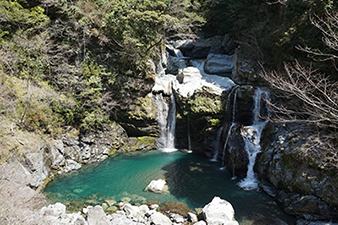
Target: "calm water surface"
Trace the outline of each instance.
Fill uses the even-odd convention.
[[[231,180],[231,175],[225,170],[219,170],[219,163],[212,163],[202,156],[198,155],[179,152],[165,153],[158,151],[151,151],[146,153],[130,155],[121,155],[110,158],[98,165],[85,167],[79,171],[64,175],[58,177],[46,187],[45,191],[55,203],[57,201],[66,202],[79,200],[85,201],[95,196],[103,201],[108,198],[112,198],[117,201],[124,197],[129,197],[133,198],[141,196],[147,200],[156,200],[161,202],[170,201],[180,201],[186,203],[191,209],[202,207],[211,201],[214,196],[218,196],[230,202],[233,206],[235,210],[235,217],[240,224],[274,224],[277,217],[290,224],[294,224],[295,219],[283,213],[275,202],[263,192],[255,191],[244,191],[237,186],[238,180]],[[144,191],[145,187],[154,179],[166,179],[169,187],[169,193],[159,194]]]

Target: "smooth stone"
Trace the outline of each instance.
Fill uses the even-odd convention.
[[[204,68],[205,72],[209,74],[218,74],[231,73],[234,66],[233,61],[233,55],[213,54],[209,54],[205,63]]]
[[[154,212],[149,218],[151,222],[151,224],[158,225],[171,225],[172,223],[170,219],[166,216],[163,214],[159,212]]]
[[[232,206],[229,202],[218,197],[214,197],[212,201],[203,208],[203,211],[205,219],[208,225],[215,225],[224,224],[229,225],[236,224],[238,225],[238,221],[234,221],[234,210]]]

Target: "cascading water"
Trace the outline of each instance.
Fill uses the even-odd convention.
[[[191,144],[190,129],[190,118],[188,113],[188,152],[191,153],[192,152],[191,148]]]
[[[219,151],[221,147],[221,137],[223,130],[221,126],[217,132],[216,141],[214,143],[214,154],[212,159],[211,160],[212,162],[216,162],[219,154]]]
[[[167,139],[166,144],[164,147],[164,151],[169,152],[178,150],[176,149],[175,148],[175,137],[176,119],[176,106],[175,97],[173,93],[174,92],[171,92],[170,97],[169,108],[167,120]]]
[[[249,126],[244,126],[241,130],[241,134],[244,140],[245,145],[245,149],[248,155],[249,159],[247,174],[246,178],[245,178],[237,184],[242,188],[246,190],[253,190],[258,188],[258,183],[259,183],[253,170],[257,154],[261,150],[260,141],[261,136],[262,132],[268,121],[260,118],[261,106],[261,101],[263,93],[267,99],[268,97],[268,92],[262,90],[257,88],[253,97],[255,105],[254,104],[254,109],[253,113],[254,117],[253,124]]]
[[[159,147],[164,148],[164,147],[166,144],[166,133],[167,121],[168,113],[169,109],[167,104],[161,92],[155,95],[155,100],[157,108],[157,118],[159,129],[159,131],[160,135],[158,140],[159,146]]]
[[[171,152],[176,151],[175,146],[175,138],[176,116],[176,106],[174,94],[171,91],[169,106],[166,102],[164,97],[163,97],[162,93],[157,94],[155,99],[158,111],[157,115],[160,134],[159,141],[158,139],[160,149],[164,152]]]
[[[232,123],[228,131],[226,140],[224,145],[222,149],[223,149],[222,162],[222,169],[224,166],[224,158],[225,152],[229,137],[230,137],[232,128],[235,124],[235,116],[236,104],[238,88],[236,86],[235,89],[234,87],[230,93],[229,93],[227,101],[227,108],[226,106],[227,112],[230,104],[230,98],[233,92],[234,91],[235,91],[233,103],[233,105],[231,117],[231,123]],[[217,133],[216,141],[214,147],[215,150],[213,158],[212,157],[211,161],[217,161],[217,157],[218,158],[221,140],[221,135],[223,130],[221,127]]]
[[[225,169],[225,165],[224,167],[225,161],[225,153],[228,143],[229,139],[231,134],[232,128],[235,124],[234,121],[229,128],[228,131],[225,143],[224,144],[223,150],[222,161],[222,165],[220,169],[222,170]]]

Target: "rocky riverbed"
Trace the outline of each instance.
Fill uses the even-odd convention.
[[[177,202],[167,202],[160,204],[150,201],[138,206],[123,202],[116,203],[108,201],[104,204],[108,206],[105,212],[103,206],[100,205],[84,207],[81,212],[73,213],[67,213],[65,205],[58,203],[44,207],[38,212],[32,215],[26,222],[52,224],[75,225],[119,225],[123,224],[128,225],[139,225],[143,224],[148,225],[187,225],[191,224],[200,225],[215,225],[219,224],[228,225],[238,225],[238,223],[235,219],[235,213],[231,204],[225,200],[221,199],[218,197],[214,197],[212,201],[204,207],[194,211],[188,208],[185,204]],[[113,203],[110,206],[108,204]]]

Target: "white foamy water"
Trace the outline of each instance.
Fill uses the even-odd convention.
[[[261,90],[262,89],[257,88],[254,95],[254,102],[255,104],[253,114],[254,112],[254,118],[253,125],[248,126],[244,126],[241,130],[241,134],[243,138],[245,145],[245,150],[247,151],[249,160],[248,169],[246,177],[241,181],[238,184],[240,187],[246,190],[253,190],[258,188],[259,181],[257,179],[253,169],[257,155],[261,149],[260,142],[262,132],[268,121],[269,120],[264,120],[260,118],[261,106],[261,102],[262,94],[265,94],[267,98],[269,93]]]

